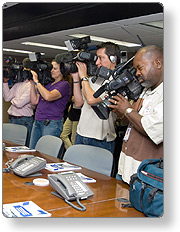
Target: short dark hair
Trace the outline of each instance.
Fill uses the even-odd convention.
[[[105,51],[105,52],[108,56],[113,55],[117,57],[117,64],[120,63],[120,49],[118,45],[114,43],[110,42],[104,42],[96,46],[97,48],[97,50],[103,48],[107,49]]]
[[[138,50],[139,51],[143,50],[147,52],[152,52],[161,54],[163,57],[163,49],[160,47],[156,45],[148,45],[144,47],[143,47]]]
[[[147,46],[140,48],[137,53],[141,52],[142,50],[144,53],[144,55],[148,55],[152,58],[156,59],[159,58],[163,61],[163,49],[160,47],[156,45],[147,45]]]

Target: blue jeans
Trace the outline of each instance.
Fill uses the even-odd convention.
[[[50,123],[48,125],[44,125],[44,121],[35,120],[33,126],[31,134],[30,145],[28,146],[32,149],[34,149],[38,141],[42,136],[47,135],[52,135],[58,137],[60,137],[61,132],[62,134],[63,126],[63,119],[59,120],[50,120]]]
[[[123,181],[122,179],[122,175],[116,174],[116,179]]]
[[[9,117],[9,121],[10,123],[22,125],[26,127],[27,129],[27,135],[26,144],[24,145],[29,146],[30,139],[31,135],[32,128],[34,119],[33,120],[33,116],[29,117],[23,116],[25,117],[17,118],[13,118],[10,114]]]
[[[99,140],[92,138],[85,137],[78,134],[76,134],[75,143],[76,144],[81,144],[90,145],[103,148],[109,150],[112,154],[114,153],[115,145],[115,141],[113,141],[107,142],[105,138],[104,140]]]

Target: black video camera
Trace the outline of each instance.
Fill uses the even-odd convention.
[[[46,62],[42,60],[41,59],[41,54],[37,52],[35,53],[31,53],[29,54],[29,58],[31,62],[32,65],[31,65],[30,69],[34,71],[38,74],[38,79],[39,81],[43,86],[48,84],[54,81],[54,80],[51,76],[51,69],[53,68],[52,64]],[[32,78],[33,77],[29,78],[32,79]]]
[[[125,69],[126,66],[131,62],[134,57],[132,57],[132,58],[122,65],[122,64],[119,65],[113,70],[108,69],[102,66],[100,68],[98,72],[98,76],[107,80],[112,76],[113,79],[107,83],[103,85],[95,92],[93,96],[97,99],[102,93],[107,92],[107,98],[105,98],[102,102],[92,105],[93,109],[100,119],[104,119],[102,120],[108,119],[109,115],[109,114],[112,109],[107,106],[114,104],[108,101],[110,99],[118,93],[119,93],[130,100],[132,100],[137,101],[143,89],[137,78],[135,74],[135,70],[133,67],[129,69]]]
[[[96,74],[97,67],[95,64],[95,63],[97,59],[96,53],[90,52],[90,50],[96,50],[96,46],[91,47],[88,47],[88,43],[91,43],[90,36],[88,36],[86,37],[65,41],[65,44],[68,49],[69,52],[56,55],[55,59],[57,63],[60,63],[61,72],[63,75],[73,73],[78,72],[78,69],[76,65],[76,61],[79,61],[87,64],[87,72],[89,76],[92,76]],[[79,50],[78,52],[75,50]]]
[[[15,58],[13,58],[9,57],[6,61],[7,65],[3,66],[3,77],[6,78],[10,78],[13,80],[13,84],[14,83],[22,82],[27,79],[29,80],[32,80],[33,78],[32,74],[30,70],[31,70],[35,71],[38,75],[39,82],[43,85],[47,85],[49,83],[54,81],[55,80],[51,77],[51,73],[52,65],[41,60],[41,54],[39,53],[30,53],[29,55],[29,59],[27,58],[26,57],[23,61],[26,59],[27,59],[24,63],[24,65],[20,64],[18,64]],[[28,69],[24,69],[25,66]]]
[[[5,59],[6,65],[3,66],[3,77],[5,78],[9,78],[13,80],[13,83],[22,82],[26,79],[28,79],[32,77],[32,75],[28,70],[24,70],[24,68],[22,64],[17,63],[16,59],[14,58],[9,57]]]

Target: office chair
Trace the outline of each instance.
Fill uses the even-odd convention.
[[[43,153],[50,155],[57,158],[59,156],[57,155],[61,155],[60,153],[62,149],[61,148],[63,144],[62,140],[60,138],[50,135],[44,135],[46,136],[42,136],[38,141],[35,147],[36,150]]]
[[[64,161],[72,163],[86,168],[103,174],[109,176],[111,176],[112,167],[113,163],[113,154],[109,151],[105,149],[93,146],[88,145],[76,144],[78,145],[73,145],[68,148],[65,153],[63,159]]]
[[[25,126],[17,124],[9,123],[3,123],[2,128],[2,135],[3,139],[4,139],[17,144],[20,145],[25,145],[27,136],[27,128]]]

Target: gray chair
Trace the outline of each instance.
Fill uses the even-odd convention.
[[[113,154],[109,151],[105,149],[93,146],[88,145],[76,144],[78,145],[73,145],[68,148],[65,153],[63,159],[64,161],[81,166],[86,168],[103,174],[109,176],[111,176],[111,174],[113,163]]]
[[[25,145],[27,136],[27,128],[25,126],[11,123],[3,123],[2,128],[2,138],[11,142],[15,143],[19,145]]]
[[[63,143],[61,139],[57,137],[50,135],[44,135],[46,136],[42,136],[38,141],[35,147],[36,150],[43,153],[50,155],[57,158],[60,153],[62,145],[63,145]]]

